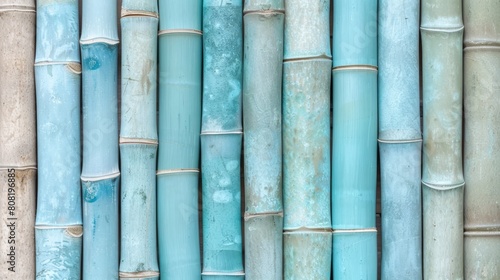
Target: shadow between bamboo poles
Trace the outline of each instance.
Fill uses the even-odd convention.
[[[476,2],[472,1],[464,1],[464,22],[465,28],[464,53],[464,176],[467,183],[464,195],[464,273],[465,279],[495,279],[500,277],[500,211],[498,207],[498,200],[500,196],[500,190],[495,182],[499,177],[497,150],[500,148],[500,141],[498,136],[500,115],[498,94],[500,88],[498,79],[500,72],[500,22],[497,18],[500,11],[500,3],[493,1]]]
[[[158,139],[156,115],[157,101],[157,47],[158,13],[157,3],[153,1],[123,1],[120,21],[122,30],[121,35],[122,44],[121,75],[121,104],[122,108],[120,136],[121,186],[121,207],[120,279],[159,279],[156,227],[157,218],[156,171]]]
[[[463,279],[463,190],[464,183],[462,165],[462,40],[463,29],[461,0],[448,1],[423,0],[421,24],[423,88],[423,166],[422,170],[423,200],[423,255],[424,279],[442,279],[446,278]]]
[[[82,223],[80,177],[81,164],[80,119],[80,75],[81,71],[79,46],[78,0],[61,2],[52,0],[37,1],[37,36],[35,67],[35,77],[37,101],[38,194],[35,227],[36,255],[36,279],[79,279],[81,273]]]
[[[245,179],[245,279],[283,279],[283,233],[282,174],[281,116],[281,97],[283,50],[284,4],[282,0],[276,1],[246,1],[244,8],[244,37],[243,115],[245,139],[244,143]]]
[[[36,18],[34,1],[5,1],[0,1],[0,36],[2,40],[0,44],[0,75],[2,79],[0,83],[0,141],[0,203],[1,207],[0,218],[4,223],[0,229],[0,235],[2,239],[0,243],[0,279],[35,279],[35,233],[34,229],[36,204],[36,141],[35,90],[33,62],[35,54],[35,22]],[[20,5],[11,7],[9,4]]]

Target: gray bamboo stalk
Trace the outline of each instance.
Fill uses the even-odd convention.
[[[423,263],[425,279],[463,279],[463,200],[464,182],[462,164],[462,70],[463,66],[462,49],[463,26],[462,19],[462,0],[423,0],[421,14],[423,97],[423,165],[422,172],[423,204]]]
[[[0,80],[0,210],[0,218],[3,222],[0,228],[0,279],[35,279],[35,249],[34,236],[36,184],[36,144],[35,95],[34,72],[33,64],[35,53],[35,0],[0,0],[0,7]]]
[[[500,188],[497,184],[500,180],[500,35],[500,2],[491,0],[485,1],[464,0],[464,8],[464,116],[464,176],[467,183],[464,195],[464,279],[500,279]]]
[[[281,99],[283,47],[284,11],[284,0],[246,0],[244,8],[244,59],[243,82],[243,115],[245,142],[244,140],[245,218],[245,269],[246,279],[260,279],[279,280],[283,279],[282,251],[283,234],[282,177],[281,112]]]

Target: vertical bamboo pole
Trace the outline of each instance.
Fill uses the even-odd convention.
[[[282,164],[281,125],[281,95],[283,54],[284,0],[255,0],[245,1],[244,10],[244,54],[243,87],[244,146],[245,211],[245,269],[246,279],[260,279],[279,280],[283,279],[283,246]]]
[[[116,9],[118,4],[114,1],[84,0],[82,4],[82,33],[80,41],[82,53],[83,111],[83,166],[81,175],[83,194],[84,251],[83,256],[83,279],[118,279],[118,186],[119,182],[118,155],[117,79],[117,61],[118,45]]]
[[[0,279],[35,279],[35,250],[34,235],[36,183],[36,144],[35,91],[33,62],[35,54],[35,1],[29,0],[0,0],[0,7],[0,52],[0,179],[0,218],[3,222],[0,228]]]
[[[376,190],[377,156],[377,0],[334,0],[333,65],[333,116],[332,205],[333,249],[333,263],[334,279],[377,279],[377,250],[375,220]]]
[[[421,205],[421,150],[419,76],[419,32],[420,0],[380,0],[379,4],[378,31],[378,55],[379,71],[378,75],[379,119],[379,136],[382,208],[382,254],[381,273],[382,279],[422,279],[422,236]]]
[[[158,10],[156,1],[134,0],[123,0],[121,10],[122,59],[121,64],[121,121],[120,138],[121,180],[121,198],[120,279],[159,279],[156,234],[156,156],[158,141],[156,119],[157,55]]]
[[[500,144],[500,86],[499,82],[500,72],[500,1],[476,1],[464,0],[464,23],[465,27],[464,42],[464,117],[465,123],[464,130],[464,176],[467,183],[464,195],[464,279],[500,279],[500,208],[498,204],[500,197],[500,189],[497,184],[500,179],[500,160],[499,156]]]
[[[204,0],[203,5],[203,69],[204,79],[201,139],[202,190],[203,218],[203,279],[244,279],[242,256],[241,207],[240,178],[240,164],[242,133],[241,97],[242,87],[242,0]]]
[[[330,279],[332,246],[330,204],[330,111],[331,55],[329,37],[329,21],[330,1],[320,1],[284,1],[287,14],[285,18],[283,81],[283,183],[284,205],[284,279]]]
[[[421,14],[422,58],[423,88],[423,156],[422,160],[423,214],[423,262],[425,279],[463,279],[463,191],[464,183],[462,167],[462,39],[463,32],[462,15],[462,2],[458,0],[439,1],[435,0],[423,0]]]
[[[158,181],[158,224],[160,268],[162,279],[199,280],[201,271],[199,235],[198,200],[201,108],[202,18],[202,0],[169,0],[160,2],[159,62],[160,80],[159,156],[157,177]]]
[[[41,0],[37,2],[37,36],[35,66],[35,73],[37,108],[38,192],[36,220],[35,224],[36,246],[36,279],[79,279],[81,271],[82,220],[80,178],[81,165],[80,116],[80,54],[78,44],[79,29],[78,10],[78,1],[74,0],[67,1]]]

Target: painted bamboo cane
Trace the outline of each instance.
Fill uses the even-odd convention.
[[[419,34],[420,0],[405,1],[393,0],[380,0],[379,4],[378,31],[378,55],[379,71],[378,75],[379,117],[379,135],[382,211],[382,252],[381,273],[382,279],[422,279],[422,250],[421,191],[421,150],[419,76]]]
[[[242,0],[225,0],[221,1],[205,0],[203,4],[203,69],[204,79],[201,139],[201,150],[203,222],[203,279],[244,279],[242,256],[241,207],[240,178],[240,164],[242,133],[242,109],[241,105],[242,79]]]
[[[463,32],[462,15],[462,2],[458,0],[439,1],[435,0],[423,0],[421,8],[422,66],[423,82],[423,156],[422,160],[423,238],[423,263],[425,279],[463,279],[463,191],[464,183],[462,167],[462,39]]]
[[[121,181],[121,207],[120,279],[159,279],[159,274],[156,235],[156,157],[158,142],[156,118],[157,78],[157,47],[158,9],[156,1],[134,0],[123,0],[121,10],[122,59],[121,64],[121,122],[120,139]]]
[[[333,65],[333,107],[332,198],[333,256],[333,273],[335,279],[377,279],[377,250],[375,220],[376,190],[377,156],[377,0],[334,0]]]
[[[245,214],[245,279],[260,279],[279,280],[283,279],[283,233],[282,173],[281,116],[281,100],[284,20],[284,0],[247,0],[244,4],[244,48],[243,93],[244,148]]]
[[[84,0],[82,4],[82,34],[80,40],[82,54],[83,124],[83,166],[81,175],[83,194],[83,222],[84,226],[83,279],[118,279],[118,203],[119,199],[118,194],[119,175],[118,162],[118,126],[117,103],[117,58],[118,48],[117,23],[117,3],[114,1]]]
[[[467,0],[463,1],[465,33],[464,38],[464,136],[464,176],[467,183],[464,195],[464,279],[500,279],[500,210],[498,203],[500,196],[500,189],[497,184],[500,177],[499,166],[500,134],[500,101],[499,97],[500,91],[499,79],[500,75],[500,1],[474,1]]]
[[[74,0],[68,1],[42,0],[37,2],[37,36],[35,66],[35,73],[37,108],[38,192],[35,228],[36,242],[36,279],[80,279],[81,266],[82,223],[80,177],[81,166],[80,115],[80,54],[78,44],[79,29],[78,10],[78,1]]]
[[[0,0],[0,39],[0,105],[0,208],[0,218],[3,222],[0,228],[0,279],[35,279],[35,250],[34,235],[36,183],[36,148],[35,91],[33,62],[35,54],[35,0]]]
[[[285,1],[285,8],[287,15],[285,19],[284,42],[283,89],[283,179],[284,211],[284,279],[330,279],[332,246],[330,204],[330,110],[331,56],[329,34],[329,21],[330,1]]]
[[[159,62],[160,80],[159,156],[157,177],[158,183],[158,223],[160,268],[162,279],[181,279],[185,280],[200,279],[201,275],[198,208],[199,163],[200,143],[201,104],[202,22],[202,0],[170,0],[160,2]]]

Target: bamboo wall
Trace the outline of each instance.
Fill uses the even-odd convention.
[[[365,269],[364,264],[357,263],[352,265],[360,270],[368,271],[365,275],[366,279],[392,279],[390,276],[410,270],[413,276],[408,276],[408,279],[500,279],[500,188],[497,179],[500,173],[500,132],[498,130],[500,87],[498,84],[500,70],[500,6],[497,1],[486,1],[463,0],[392,0],[409,7],[420,7],[421,16],[414,9],[410,15],[404,9],[397,19],[390,14],[381,14],[382,5],[392,5],[390,0],[378,0],[348,1],[359,5],[378,4],[378,15],[370,14],[376,22],[359,23],[364,32],[374,31],[371,28],[378,25],[380,30],[381,19],[385,28],[391,28],[392,39],[398,51],[390,51],[387,35],[379,34],[378,68],[375,63],[357,63],[356,66],[378,69],[378,87],[362,79],[356,84],[374,91],[373,87],[377,88],[379,99],[381,95],[381,72],[383,67],[396,67],[404,70],[391,70],[382,74],[393,75],[395,81],[404,83],[402,86],[391,88],[394,93],[378,104],[378,116],[373,120],[376,124],[389,106],[400,114],[392,116],[395,123],[400,119],[417,126],[417,120],[403,120],[408,115],[409,105],[397,95],[411,87],[412,94],[419,93],[420,104],[412,99],[412,104],[419,107],[418,121],[421,130],[407,139],[400,130],[395,135],[401,138],[381,137],[379,126],[379,144],[375,170],[369,171],[377,174],[375,201],[366,202],[366,207],[373,209],[369,216],[376,222],[372,231],[372,224],[363,228],[369,228],[371,233],[377,232],[377,265],[376,273],[373,269]],[[74,5],[78,2],[79,23],[75,14],[72,18],[71,28],[81,26],[82,1],[37,0],[37,5],[43,4],[38,11],[34,6],[34,1],[20,0],[0,0],[0,29],[5,33],[0,45],[0,279],[91,279],[85,276],[85,265],[82,264],[85,249],[85,229],[83,239],[81,235],[81,220],[89,217],[81,217],[83,208],[80,196],[73,194],[66,198],[64,193],[76,193],[77,173],[82,170],[73,170],[76,168],[81,168],[83,150],[76,148],[83,144],[87,136],[77,116],[82,108],[76,93],[83,86],[79,85],[81,59],[74,56],[68,59],[69,62],[37,60],[37,68],[29,68],[35,64],[35,44],[39,44],[42,50],[42,39],[49,42],[57,36],[46,32],[35,40],[35,16],[56,16],[60,8],[55,5],[70,2]],[[283,189],[281,176],[288,176],[286,170],[277,170],[276,164],[282,165],[282,158],[276,159],[276,154],[283,154],[281,144],[271,140],[277,137],[279,131],[273,131],[273,135],[259,142],[259,139],[251,139],[253,142],[245,142],[247,139],[245,123],[252,123],[245,114],[249,109],[260,125],[276,121],[278,127],[288,120],[272,119],[273,115],[258,113],[262,108],[246,108],[245,85],[254,82],[253,88],[272,87],[269,94],[258,89],[257,93],[270,95],[270,94],[282,94],[287,87],[296,86],[289,76],[285,86],[279,77],[285,77],[281,69],[274,71],[270,67],[271,61],[266,60],[266,56],[273,59],[271,67],[277,67],[284,54],[283,45],[274,48],[277,51],[271,54],[274,43],[279,44],[280,39],[272,40],[273,37],[285,36],[287,17],[301,17],[299,12],[291,10],[290,14],[285,8],[288,4],[276,0],[247,0],[238,4],[242,14],[238,20],[243,23],[240,35],[244,42],[241,44],[243,66],[232,65],[232,67],[243,67],[243,86],[237,89],[243,105],[239,110],[243,112],[241,155],[238,153],[207,160],[218,160],[221,166],[227,163],[225,160],[230,157],[232,162],[240,162],[237,166],[228,165],[234,172],[229,179],[240,184],[240,191],[233,192],[232,216],[239,215],[239,224],[236,227],[241,227],[241,240],[233,238],[229,241],[224,235],[217,236],[222,245],[232,243],[242,247],[242,254],[235,254],[239,262],[243,260],[243,266],[239,263],[233,272],[218,272],[216,276],[206,269],[202,279],[241,279],[244,273],[246,279],[312,279],[293,269],[288,272],[281,269],[295,265],[300,268],[307,268],[330,271],[329,273],[318,274],[315,279],[333,279],[336,260],[352,253],[360,253],[351,249],[333,255],[332,263],[326,266],[325,261],[299,262],[305,258],[292,259],[290,256],[276,254],[283,246],[283,235],[276,233],[283,229],[283,215],[286,218],[287,207],[277,206],[276,209],[272,208],[256,211],[260,206],[254,198],[249,199],[247,194],[258,195],[260,202],[267,189],[272,190],[274,200],[279,201]],[[203,235],[202,217],[204,212],[203,203],[210,199],[202,193],[202,176],[207,176],[206,180],[215,180],[219,183],[227,177],[214,177],[204,174],[203,164],[198,176],[198,160],[203,161],[203,151],[200,153],[198,146],[190,161],[197,163],[187,168],[193,175],[189,183],[189,188],[173,192],[178,195],[182,191],[186,192],[181,195],[190,203],[179,202],[171,193],[165,199],[158,198],[151,192],[149,199],[156,200],[158,209],[169,209],[174,199],[179,205],[169,211],[176,212],[179,216],[171,221],[171,226],[158,229],[159,252],[150,252],[147,262],[151,262],[153,267],[140,267],[141,261],[137,259],[135,267],[121,273],[119,277],[117,264],[124,255],[116,257],[115,251],[124,244],[133,244],[135,237],[115,237],[115,232],[110,240],[101,245],[100,252],[114,255],[111,268],[114,279],[156,279],[156,262],[160,264],[160,279],[200,279],[203,265],[204,241],[209,237]],[[65,97],[78,107],[66,113],[74,118],[71,133],[76,135],[78,129],[81,141],[73,142],[71,154],[61,149],[58,155],[53,154],[60,145],[47,135],[51,130],[38,128],[38,144],[34,145],[35,127],[43,124],[46,126],[50,110],[47,106],[66,92],[50,70],[66,63],[71,66],[58,72],[74,77],[74,81],[66,78],[64,88],[70,88],[74,95]],[[412,243],[393,232],[398,227],[403,232],[411,228],[402,222],[404,205],[394,206],[399,197],[389,197],[388,188],[384,189],[388,181],[402,173],[396,172],[413,172],[411,175],[413,179],[421,177],[419,171],[424,171],[420,190],[415,190],[416,184],[412,182],[412,193],[399,189],[401,200],[412,204],[411,209],[419,209],[420,197],[413,199],[409,196],[422,195],[422,203],[411,229],[418,230],[419,225],[424,226],[420,237],[409,232],[404,233],[414,239]],[[12,232],[9,227],[8,211],[6,210],[9,202],[9,170],[15,167],[17,173],[11,176],[25,189],[16,198],[19,214],[27,218],[14,230],[19,247],[15,247],[15,272],[12,272],[12,265],[8,263],[12,249],[9,243]],[[112,112],[119,133],[123,129],[118,123],[122,116],[121,109],[134,106],[134,100],[129,99],[125,107],[121,103],[122,86],[127,83],[120,83],[121,78],[122,45],[118,45],[118,67],[115,89],[111,85],[111,93],[116,92],[118,112]],[[340,3],[344,1],[295,1],[298,3],[317,2],[317,4],[329,3],[330,27],[325,29],[324,25],[321,32],[328,34],[334,40],[331,47],[335,45],[334,14],[342,14],[334,9],[345,9]],[[305,72],[309,75],[302,75],[305,85],[314,85],[314,79],[332,78],[331,67],[324,67]],[[415,141],[411,154],[402,150],[395,150],[390,157],[396,158],[396,163],[385,162],[386,159],[380,156],[382,146],[385,149],[391,145],[399,149],[405,145],[410,145],[407,140]],[[412,30],[413,40],[421,26],[418,45],[413,43],[411,48],[404,48],[409,42],[398,42],[398,30],[403,34],[403,28],[397,24],[407,24],[406,30]],[[390,267],[388,256],[403,256],[411,250],[413,267]],[[210,102],[201,102],[204,75],[193,76],[200,81],[193,92],[200,100],[194,101],[193,109],[206,110]],[[336,91],[332,93],[330,102],[330,155],[335,156],[336,137],[332,137]],[[273,28],[272,34],[251,34],[251,20],[244,21],[245,14],[248,19],[255,17],[256,23],[263,24],[258,28]],[[330,54],[313,58],[335,67],[345,62],[337,59],[335,50]],[[72,174],[71,182],[63,176],[57,177],[52,173],[41,173],[42,170],[74,168],[67,172]],[[310,34],[295,36],[304,49],[315,47]],[[161,0],[159,14],[147,15],[159,20],[161,24],[163,16],[167,17],[166,13],[162,15],[161,4],[174,5],[185,1]],[[306,229],[304,232],[320,235],[325,231],[330,237],[333,231],[333,244],[335,244],[335,230],[326,226],[321,231],[299,228],[297,231]],[[312,242],[302,245],[311,252],[321,249],[320,246],[328,246],[328,242]],[[303,63],[309,54],[301,54],[301,58],[285,57],[287,65]],[[200,27],[184,27],[183,24],[176,25],[174,22],[171,28],[176,35],[179,28],[191,32],[191,29],[201,29],[201,11],[199,19]],[[168,146],[173,151],[163,159],[174,160],[175,154],[182,154],[182,151],[176,150],[175,142],[169,140]],[[43,45],[46,54],[37,51],[37,57],[58,57],[60,53],[50,53],[50,44]],[[204,141],[205,149],[226,145],[225,140]],[[358,44],[364,45],[367,42],[354,31],[342,36],[352,36],[351,39]],[[122,170],[125,165],[131,170],[139,163],[121,158],[122,177],[126,170]],[[49,69],[37,78],[36,94],[43,94],[43,98],[35,98],[35,71],[32,69]],[[167,83],[160,74],[157,74],[158,100],[161,100],[162,89],[159,88]],[[175,175],[161,173],[162,169],[157,166],[157,188],[161,181]],[[173,232],[182,242],[161,240],[168,237],[168,234],[161,235],[163,231]],[[410,63],[416,62],[418,65],[409,66],[404,58],[399,59],[391,54],[414,56]],[[266,221],[258,225],[258,234],[251,235],[252,230],[256,230],[249,218]],[[182,56],[172,51],[163,57],[177,58],[177,63],[183,64]],[[330,205],[338,215],[348,215],[352,208],[347,207],[340,213],[330,200]],[[175,258],[176,252],[190,250],[192,257]],[[397,67],[394,62],[381,60],[381,51],[384,55],[400,63],[404,60],[405,63]],[[191,232],[187,235],[176,231],[175,226],[190,228]],[[149,221],[155,215],[142,213],[139,207],[133,210],[140,217],[147,215]],[[218,226],[218,219],[213,215],[204,223]],[[158,45],[158,73],[162,70],[160,65],[162,43]],[[395,179],[390,187],[396,189],[406,185]],[[356,27],[352,21],[355,17],[346,17],[345,22],[350,28]],[[274,22],[272,27],[265,27],[259,17]],[[183,106],[164,103],[183,114]],[[185,57],[193,48],[178,46]],[[258,188],[247,189],[253,180],[260,180]],[[235,5],[239,1],[221,0],[221,5]],[[52,162],[55,167],[46,167],[51,158],[59,158],[62,162]],[[410,163],[403,160],[403,153],[416,158]],[[268,182],[262,179],[269,174],[280,177]],[[155,227],[148,224],[149,238],[153,238]],[[117,22],[118,38],[122,44],[121,29],[119,19]],[[34,177],[38,176],[38,197],[36,200]],[[389,229],[397,245],[384,236]],[[46,180],[54,179],[57,188],[51,189]],[[135,275],[133,271],[155,271],[151,274]],[[203,30],[195,32],[200,42],[204,38]],[[61,231],[60,237],[54,238],[48,231]],[[159,159],[147,159],[151,166],[147,166],[148,170],[153,170],[154,161]],[[116,7],[118,19],[122,0],[118,0]],[[253,170],[260,170],[264,177],[258,174],[245,174]],[[361,252],[361,256],[374,256],[372,251]],[[174,79],[167,82],[173,87],[179,86]],[[273,79],[273,84],[266,84],[266,75]],[[221,267],[220,260],[212,259],[215,266]],[[298,25],[313,24],[307,21],[299,20]],[[176,65],[168,65],[173,73],[178,69]],[[203,113],[198,113],[197,131]],[[67,223],[63,218],[70,215],[75,216]],[[158,214],[162,219],[169,219],[165,213]],[[260,259],[253,262],[249,258],[257,255]],[[188,67],[198,62],[189,62],[181,67]],[[35,227],[40,232],[35,243]],[[159,43],[165,36],[162,32],[157,39]],[[404,82],[411,75],[412,85]],[[214,1],[189,1],[200,5],[204,2]],[[313,164],[302,169],[319,168]],[[184,185],[176,182],[174,187],[183,188]],[[145,1],[129,0],[128,3],[140,3]],[[253,155],[247,146],[259,152]],[[158,132],[161,133],[162,121],[159,121]],[[422,159],[424,165],[413,166]],[[401,165],[392,169],[382,166]],[[352,50],[341,49],[352,56]],[[238,138],[240,135],[231,135],[225,138]],[[245,224],[244,213],[250,213]],[[284,20],[274,20],[284,14]],[[153,184],[152,172],[148,184]],[[211,167],[210,173],[220,172]],[[286,234],[291,235],[294,231],[285,230]],[[261,132],[259,137],[266,137],[266,133]],[[68,164],[68,158],[77,164]],[[93,210],[98,217],[100,209]],[[411,109],[411,114],[416,112],[415,106]],[[331,87],[335,88],[336,82],[333,80]],[[132,94],[134,89],[124,89]],[[274,184],[269,188],[263,183]],[[147,9],[139,5],[137,10]],[[213,112],[221,111],[213,106]],[[257,145],[265,145],[266,151]],[[351,148],[351,154],[359,149]],[[118,220],[112,226],[118,228]],[[135,46],[140,53],[141,45]],[[133,37],[126,41],[134,43]],[[55,117],[59,122],[65,118]],[[35,101],[37,118],[35,123]],[[199,238],[194,238],[193,234],[199,234]],[[181,12],[178,20],[183,21]],[[319,27],[312,27],[316,33]],[[74,52],[79,46],[72,46]],[[292,140],[297,134],[290,134]],[[159,151],[163,140],[160,138]],[[161,115],[161,107],[156,115]],[[118,204],[122,203],[118,194]],[[50,197],[56,193],[57,199]],[[127,238],[128,243],[119,238]],[[177,272],[189,270],[191,273]],[[278,112],[281,119],[284,113]],[[35,213],[38,218],[35,226]],[[260,214],[270,215],[271,219]],[[260,238],[266,241],[259,244]],[[286,151],[289,156],[294,152]],[[217,43],[217,34],[213,40]],[[284,264],[288,260],[292,260],[289,264]],[[241,267],[250,271],[241,271]],[[440,97],[433,97],[438,92]],[[342,105],[345,110],[349,105]],[[22,113],[26,116],[17,118]],[[239,144],[232,148],[239,149]],[[235,207],[242,207],[237,212]],[[133,252],[126,252],[131,257]],[[162,254],[169,257],[162,259]],[[425,138],[421,143],[419,137]],[[415,241],[416,238],[421,238],[421,241]],[[71,213],[63,209],[71,209]],[[162,269],[169,272],[163,274]],[[383,45],[380,41],[383,35]],[[201,59],[206,59],[202,53]],[[143,128],[138,124],[138,130]],[[38,148],[38,158],[35,157]],[[331,175],[329,180],[335,180]],[[124,216],[119,217],[124,222]],[[340,276],[335,279],[345,279]],[[219,55],[224,56],[223,50]],[[263,70],[259,70],[260,63]],[[276,95],[272,101],[276,102]],[[402,262],[395,262],[402,266]],[[262,161],[259,166],[259,157]],[[245,203],[254,203],[246,206]],[[177,246],[174,250],[168,249]],[[218,250],[211,247],[209,250]],[[346,272],[344,275],[353,275]],[[313,125],[306,128],[312,129]],[[42,24],[36,26],[42,28]],[[310,108],[314,112],[314,106]],[[174,115],[168,117],[174,119]]]

